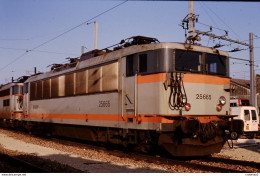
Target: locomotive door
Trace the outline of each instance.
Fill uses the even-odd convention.
[[[133,77],[126,77],[125,80],[125,96],[124,101],[125,109],[125,113],[128,117],[129,118],[133,118],[135,115],[135,86],[136,86],[135,81],[135,79],[136,81],[135,76],[131,76]],[[129,121],[132,121],[132,119],[129,119]]]
[[[136,82],[136,75],[134,69],[134,61],[132,56],[127,56],[122,59],[122,67],[121,67],[123,71],[122,84],[123,93],[122,94],[122,107],[124,119],[129,122],[133,122],[136,115],[136,96],[137,92],[136,91],[137,87]]]

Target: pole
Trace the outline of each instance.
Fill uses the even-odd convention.
[[[194,16],[194,2],[195,1],[191,0],[188,2],[189,12],[188,16],[189,24],[188,22],[189,26],[189,30],[188,32],[189,34],[189,38],[191,39],[195,37],[195,30],[194,19],[195,21]]]
[[[81,54],[84,54],[84,46],[81,46]]]
[[[255,101],[256,92],[255,87],[255,82],[254,67],[254,60],[253,45],[253,33],[249,33],[249,42],[250,58],[250,102],[251,102],[250,104],[255,107],[256,106]]]
[[[94,26],[95,29],[94,32],[94,49],[98,49],[98,23],[96,20],[94,23],[95,28]]]

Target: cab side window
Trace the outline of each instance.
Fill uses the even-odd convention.
[[[126,76],[134,76],[135,72],[135,68],[134,55],[130,55],[126,57]]]
[[[4,100],[3,101],[3,107],[11,106],[10,105],[10,100],[8,99]]]
[[[251,110],[252,118],[252,120],[257,120],[256,113],[256,111],[255,110]]]
[[[250,119],[250,115],[249,110],[244,110],[244,117],[246,121],[249,121]]]
[[[147,71],[147,54],[140,54],[139,57],[139,73],[146,73]]]

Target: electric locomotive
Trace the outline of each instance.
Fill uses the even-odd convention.
[[[122,41],[111,49],[95,50],[82,54],[80,58],[71,59],[70,63],[62,65],[53,65],[50,72],[34,75],[23,82],[23,112],[9,112],[10,116],[6,119],[1,109],[1,124],[17,124],[16,127],[22,127],[31,131],[35,130],[42,131],[51,135],[63,136],[97,142],[112,143],[126,146],[134,146],[143,151],[148,152],[156,147],[166,151],[174,156],[204,156],[219,152],[229,137],[236,138],[242,131],[244,123],[240,120],[234,120],[229,109],[230,90],[229,61],[227,53],[216,49],[187,43],[162,43],[154,38],[135,36]],[[0,103],[0,109],[7,108]],[[6,91],[2,87],[0,92]]]

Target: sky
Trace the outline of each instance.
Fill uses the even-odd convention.
[[[81,46],[85,46],[85,52],[94,49],[94,21],[98,21],[98,48],[102,49],[115,44],[128,37],[140,35],[157,38],[161,42],[185,42],[185,32],[180,25],[182,20],[188,13],[188,1],[127,1],[119,0],[115,1],[107,0],[0,0],[0,84],[4,84],[11,81],[12,76],[16,79],[21,76],[33,74],[35,66],[38,72],[46,72],[50,70],[49,65],[56,63],[66,63],[68,57],[74,58],[81,56]],[[254,46],[255,70],[256,74],[260,74],[260,2],[204,1],[194,1],[194,11],[198,18],[195,29],[206,32],[210,30],[209,26],[213,27],[212,33],[220,36],[225,35],[224,30],[228,31],[228,38],[249,43],[249,34],[251,31],[254,35]],[[242,50],[238,52],[229,52],[230,56],[245,59],[249,59],[249,52],[248,47],[223,41],[215,40],[205,36],[201,36],[202,40],[198,44],[211,47],[217,44],[224,44],[225,46],[219,49],[226,51],[230,51],[237,47]],[[249,66],[248,62],[232,59],[230,59],[230,78],[249,79]]]

